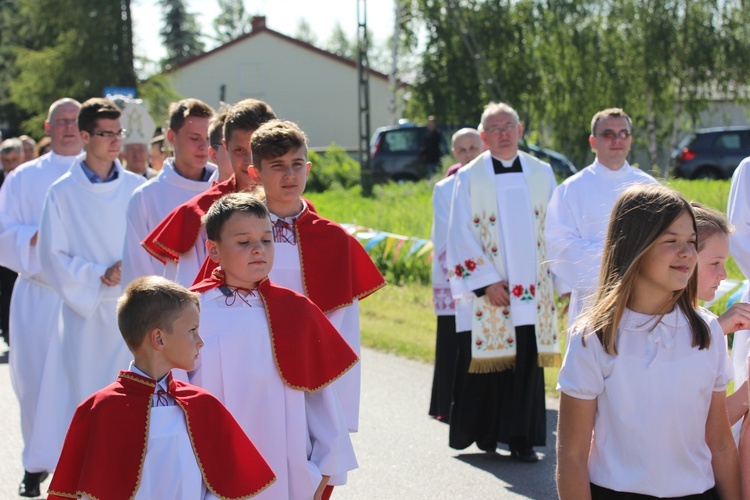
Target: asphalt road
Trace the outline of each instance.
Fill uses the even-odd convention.
[[[547,400],[548,446],[536,449],[545,456],[541,462],[534,464],[523,464],[511,460],[505,450],[491,456],[474,447],[459,451],[447,447],[448,426],[427,417],[432,374],[432,366],[365,349],[363,353],[363,387],[360,430],[353,438],[360,468],[349,475],[349,484],[336,489],[333,499],[374,499],[521,499],[556,499],[554,480],[555,456],[554,451],[557,416],[557,399]],[[20,458],[22,447],[17,403],[11,387],[5,347],[0,349],[0,464],[0,500],[17,499],[17,486],[23,474]],[[49,479],[44,484],[42,491],[46,492]]]

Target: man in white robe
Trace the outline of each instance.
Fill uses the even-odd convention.
[[[14,299],[11,305],[11,322],[14,333],[14,343],[9,357],[11,380],[20,405],[22,433],[24,444],[22,459],[26,475],[22,484],[22,495],[38,496],[40,477],[55,469],[65,430],[57,428],[56,409],[56,396],[65,390],[58,375],[60,367],[60,350],[59,330],[61,298],[53,289],[39,259],[37,237],[45,196],[50,186],[68,170],[82,150],[82,143],[76,122],[80,104],[71,98],[62,98],[51,105],[43,127],[50,138],[51,152],[22,165],[9,176],[0,192],[0,264],[20,273],[13,290]]]
[[[126,224],[125,213],[132,192],[145,181],[143,177],[125,171],[118,160],[123,133],[119,120],[120,110],[106,99],[94,98],[83,103],[78,118],[78,127],[87,152],[79,157],[68,172],[50,187],[44,207],[39,230],[39,253],[42,266],[52,286],[63,299],[61,345],[63,373],[68,382],[67,400],[58,412],[62,429],[66,429],[77,405],[94,392],[109,384],[121,370],[128,367],[130,355],[119,333],[116,317],[116,301],[123,289],[120,282],[122,250]]]
[[[461,288],[474,293],[472,319],[461,318],[461,311],[457,309],[457,325],[470,321],[472,332],[459,332],[459,348],[454,386],[454,399],[450,416],[450,447],[463,450],[475,442],[483,451],[494,452],[499,442],[509,445],[512,458],[524,462],[538,461],[532,446],[544,446],[546,442],[546,425],[543,364],[560,362],[556,331],[556,316],[551,283],[545,263],[542,228],[544,212],[556,183],[551,166],[517,150],[523,131],[517,112],[507,104],[490,103],[483,112],[481,137],[489,149],[459,171],[456,178],[448,232],[447,263],[452,277],[461,281],[461,287],[451,287],[455,295]]]
[[[632,123],[630,117],[620,108],[609,108],[595,114],[591,123],[590,147],[596,152],[596,158],[592,164],[566,180],[556,188],[548,207],[545,228],[545,238],[550,266],[557,279],[562,281],[566,288],[572,290],[568,315],[568,324],[572,325],[582,308],[585,299],[593,295],[598,285],[602,254],[612,208],[619,195],[628,187],[635,184],[658,184],[653,177],[639,169],[629,165],[627,158],[632,142]]]
[[[217,167],[208,162],[208,150],[209,146],[208,129],[209,120],[213,114],[213,110],[206,104],[196,99],[185,99],[170,105],[170,122],[167,138],[174,148],[174,157],[166,160],[159,175],[135,191],[127,209],[127,230],[124,243],[122,273],[124,286],[139,277],[149,275],[159,275],[175,280],[177,270],[175,262],[164,264],[150,255],[140,244],[146,237],[174,208],[207,189],[211,186],[210,179]],[[203,264],[203,260],[196,257],[196,270]]]

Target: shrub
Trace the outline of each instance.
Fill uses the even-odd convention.
[[[313,164],[307,184],[306,191],[311,192],[323,192],[335,185],[348,189],[360,183],[360,174],[359,163],[348,155],[344,149],[332,142],[323,155],[317,153],[313,151],[309,151],[309,161]]]

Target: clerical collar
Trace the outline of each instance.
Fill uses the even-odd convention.
[[[521,173],[523,172],[519,157],[517,154],[513,159],[509,160],[503,160],[492,156],[492,161],[494,172],[495,174],[514,173]]]

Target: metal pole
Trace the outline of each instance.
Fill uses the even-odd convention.
[[[359,155],[361,175],[361,180],[363,195],[372,196],[373,180],[371,166],[369,146],[370,135],[369,70],[367,29],[366,18],[366,0],[358,0],[357,6],[358,26],[358,65],[359,87]]]

